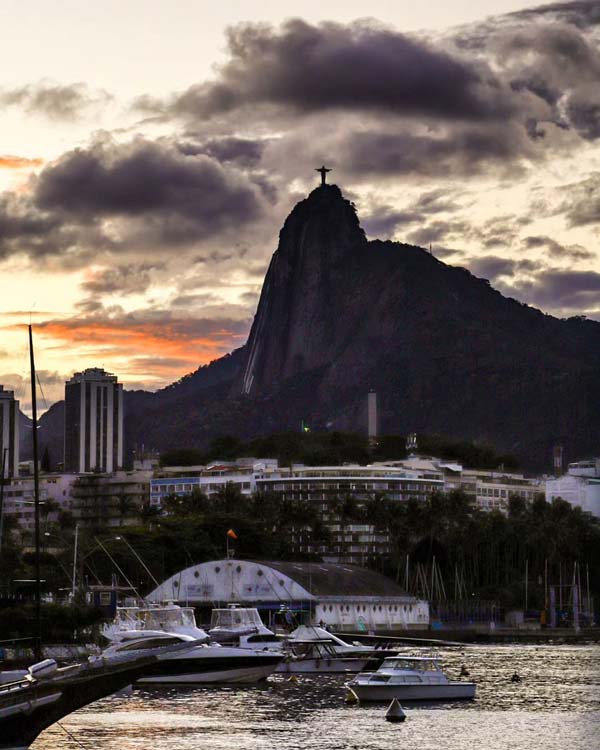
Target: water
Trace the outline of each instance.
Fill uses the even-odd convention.
[[[82,746],[99,750],[351,750],[548,750],[600,750],[600,646],[484,646],[441,651],[448,674],[456,679],[462,663],[466,665],[479,690],[475,702],[406,706],[408,718],[404,724],[390,724],[384,720],[386,705],[346,706],[343,676],[304,676],[295,684],[283,676],[272,677],[263,686],[137,690],[129,697],[108,697],[65,718],[62,723],[75,739],[70,739],[58,725],[49,729],[32,745],[33,750],[80,750]],[[522,683],[510,683],[510,676],[516,671],[522,676]]]

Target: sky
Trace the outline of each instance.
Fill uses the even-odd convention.
[[[446,263],[465,267],[507,295],[559,317],[584,316],[600,321],[600,2],[577,2],[538,6],[510,0],[397,2],[266,2],[117,1],[48,3],[4,0],[0,7],[0,383],[28,405],[27,323],[33,322],[43,409],[63,396],[65,378],[86,367],[102,366],[131,388],[158,389],[246,342],[262,282],[286,214],[319,182],[313,168],[325,163],[334,169],[330,177],[356,205],[366,235],[424,246]]]

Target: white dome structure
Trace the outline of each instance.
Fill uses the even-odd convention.
[[[378,573],[356,566],[337,563],[260,561],[230,559],[205,562],[189,567],[170,577],[146,597],[147,601],[156,603],[170,601],[206,609],[234,602],[244,606],[253,606],[263,611],[276,611],[282,606],[308,613],[313,624],[323,623],[336,630],[350,632],[364,631],[387,632],[427,628],[429,624],[429,604],[408,594],[392,580]]]

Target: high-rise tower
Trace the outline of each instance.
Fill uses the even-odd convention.
[[[93,471],[112,472],[123,466],[123,395],[122,384],[117,383],[117,377],[99,368],[90,368],[76,374],[65,385],[65,438],[64,463],[65,471],[81,473]]]
[[[19,455],[19,403],[14,397],[14,392],[5,390],[0,384],[0,472],[4,460],[4,478],[7,479],[18,475]]]

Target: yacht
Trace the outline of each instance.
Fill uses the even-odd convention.
[[[397,698],[400,702],[411,701],[474,699],[476,688],[474,683],[449,680],[442,670],[438,656],[406,656],[386,657],[377,671],[360,673],[347,683],[348,689],[361,701],[390,701]]]
[[[200,641],[209,641],[209,636],[205,631],[197,626],[194,609],[190,607],[182,607],[171,602],[161,605],[151,604],[123,606],[118,606],[113,621],[105,625],[101,633],[111,642],[117,642],[122,639],[123,635],[132,631],[160,631],[186,635]]]
[[[147,670],[137,679],[137,683],[190,684],[208,684],[221,683],[252,684],[265,679],[274,672],[284,657],[283,653],[266,649],[242,649],[203,642],[188,634],[167,632],[160,630],[132,630],[121,631],[117,640],[103,652],[103,656],[111,659],[124,654],[129,654],[139,651],[147,652],[156,649],[161,652],[165,645],[181,644],[181,649],[172,655],[159,653],[157,661],[149,665]]]
[[[385,657],[396,653],[396,651],[386,651],[359,644],[349,644],[321,627],[301,625],[291,632],[284,635],[277,635],[264,624],[257,609],[234,606],[213,610],[209,632],[210,638],[223,643],[233,644],[242,649],[265,648],[282,653],[285,657],[275,672],[294,673],[356,673],[366,668],[377,669]]]

